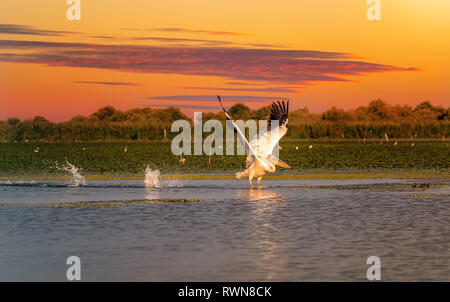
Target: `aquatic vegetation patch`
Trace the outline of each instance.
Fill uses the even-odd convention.
[[[43,203],[39,204],[33,203],[0,203],[0,207],[37,207],[60,208],[115,208],[130,205],[144,205],[151,204],[174,203],[200,203],[202,200],[198,199],[138,199],[136,200],[94,201],[69,202]]]
[[[315,188],[328,189],[334,189],[344,191],[351,191],[358,192],[362,191],[367,192],[416,192],[418,191],[423,192],[431,189],[435,189],[442,188],[448,186],[448,184],[442,183],[418,183],[400,184],[396,184],[383,183],[379,184],[363,184],[349,185],[327,186],[319,186]]]
[[[180,157],[172,154],[170,141],[166,142],[131,143],[109,142],[45,143],[34,142],[24,143],[0,143],[0,175],[39,175],[62,176],[63,172],[57,169],[57,163],[65,163],[67,160],[76,167],[82,168],[85,175],[96,175],[112,177],[119,175],[142,175],[150,162],[163,174],[227,173],[242,169],[245,162],[245,156],[205,155],[198,156],[182,154],[185,161],[180,163]],[[280,158],[291,166],[294,174],[309,169],[324,169],[328,170],[351,169],[367,170],[376,169],[430,170],[448,172],[449,168],[448,153],[448,141],[436,141],[426,140],[414,141],[414,148],[410,140],[400,141],[396,144],[390,141],[382,144],[377,141],[315,140],[307,140],[297,141],[287,140],[281,142]],[[40,152],[34,152],[38,147]]]
[[[408,197],[418,198],[431,199],[441,199],[445,196],[443,196],[436,194],[417,193],[416,193],[410,193],[412,194],[408,194]],[[448,196],[447,197],[448,199]]]

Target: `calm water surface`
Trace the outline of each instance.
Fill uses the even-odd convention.
[[[162,181],[162,188],[146,189],[142,181],[132,180],[89,181],[85,187],[68,187],[64,181],[0,181],[0,281],[66,281],[66,257],[73,255],[79,256],[82,263],[82,281],[325,281],[366,280],[367,258],[372,255],[380,256],[382,265],[382,280],[433,280],[450,281],[450,193],[448,180],[353,179],[349,180],[265,180],[263,189],[249,189],[245,180],[192,180]],[[189,199],[184,203],[168,201],[142,204],[142,200],[160,201],[166,199]],[[104,201],[115,201],[106,203],[115,207],[102,207]]]

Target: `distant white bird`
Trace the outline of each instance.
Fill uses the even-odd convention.
[[[288,120],[289,102],[273,102],[271,110],[270,118],[268,122],[268,128],[261,131],[250,139],[250,143],[246,138],[233,119],[224,107],[219,96],[217,96],[227,119],[230,120],[236,132],[239,139],[245,147],[247,157],[246,162],[246,170],[235,174],[237,179],[248,177],[249,183],[252,187],[255,187],[252,182],[253,177],[257,179],[257,184],[260,185],[261,178],[267,173],[271,173],[275,172],[277,166],[285,168],[289,168],[291,167],[271,153],[274,148],[282,137],[286,134]],[[278,121],[278,126],[276,123],[272,123],[272,121]]]

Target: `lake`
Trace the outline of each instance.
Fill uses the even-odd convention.
[[[263,180],[263,188],[250,190],[246,180],[161,180],[160,188],[146,188],[143,180],[88,180],[86,184],[76,187],[64,180],[0,180],[0,281],[66,281],[67,257],[74,255],[81,259],[82,281],[365,281],[369,265],[365,263],[369,256],[378,256],[381,260],[381,279],[385,281],[406,281],[427,280],[450,281],[450,192],[448,179],[321,179]]]

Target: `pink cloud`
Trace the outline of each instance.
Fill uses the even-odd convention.
[[[35,41],[0,40],[0,62],[10,62],[44,64],[52,66],[63,66],[108,69],[131,72],[178,74],[222,77],[231,80],[273,83],[288,83],[292,85],[307,85],[315,82],[332,81],[349,81],[350,76],[364,75],[372,73],[395,71],[410,71],[415,69],[354,60],[350,54],[335,52],[304,50],[271,49],[232,47],[184,47],[162,46],[128,45],[112,45],[89,43],[70,43]],[[19,54],[10,51],[21,50]]]

